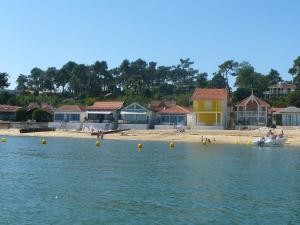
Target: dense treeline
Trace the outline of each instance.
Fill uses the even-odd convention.
[[[256,71],[254,67],[248,62],[237,62],[233,60],[229,60],[219,65],[215,73],[208,80],[209,74],[199,71],[193,67],[194,62],[189,59],[181,59],[177,65],[169,66],[158,65],[156,62],[147,62],[141,59],[133,61],[125,60],[118,67],[109,69],[106,61],[96,61],[93,65],[78,64],[72,61],[68,62],[60,68],[50,67],[45,70],[36,67],[31,70],[29,74],[20,74],[17,79],[17,90],[22,94],[18,95],[6,93],[0,94],[0,103],[20,105],[25,105],[32,101],[43,102],[49,102],[53,104],[59,104],[63,102],[74,103],[92,104],[94,100],[105,100],[112,99],[125,100],[129,103],[135,101],[147,103],[150,99],[176,99],[179,104],[188,105],[191,94],[195,87],[220,88],[227,88],[232,92],[232,88],[229,84],[229,77],[235,77],[235,90],[232,94],[232,101],[235,102],[249,95],[252,89],[258,96],[262,97],[263,92],[267,90],[269,85],[278,83],[283,81],[281,76],[277,71],[271,68],[269,74],[262,74]],[[293,80],[297,85],[300,81],[300,56],[294,62],[293,66],[288,72],[293,76]],[[290,104],[298,105],[297,101],[291,103],[291,99],[297,99],[298,95],[294,96],[290,95],[275,102],[273,104],[282,106]],[[7,73],[0,73],[0,88],[4,88],[9,86]]]

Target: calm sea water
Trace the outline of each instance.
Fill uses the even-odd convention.
[[[262,224],[283,225],[300,224],[300,150],[289,148],[261,148],[232,145],[215,145],[205,146],[198,144],[177,143],[175,149],[169,150],[168,143],[158,142],[144,142],[144,149],[138,153],[135,141],[112,141],[104,140],[100,148],[95,148],[95,140],[90,140],[59,138],[47,138],[48,145],[40,145],[40,138],[7,137],[7,144],[0,143],[0,224],[32,225],[37,224],[92,224],[197,224]]]

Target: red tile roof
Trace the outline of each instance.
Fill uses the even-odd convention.
[[[55,110],[58,111],[73,111],[80,112],[84,110],[84,107],[79,105],[63,105],[59,107]]]
[[[238,106],[246,106],[249,101],[256,101],[259,105],[264,106],[270,107],[270,105],[268,103],[252,94],[253,95],[251,95],[248,97],[244,99],[235,105]]]
[[[15,112],[22,107],[7,105],[0,105],[0,112]]]
[[[197,100],[201,99],[206,100],[204,99],[213,100],[220,100],[227,99],[228,95],[228,90],[226,89],[216,89],[200,88],[196,88],[191,98],[193,100]]]
[[[168,101],[151,101],[150,106],[151,107],[149,107],[152,111],[157,112],[161,111],[163,108],[167,108],[176,106],[176,101],[172,100]]]
[[[96,102],[91,106],[89,106],[85,109],[89,110],[100,111],[114,111],[122,108],[123,106],[123,102],[115,101],[111,102]]]
[[[165,108],[158,112],[161,114],[189,114],[190,112],[187,108],[177,105],[175,105],[175,106],[167,108]]]
[[[274,113],[279,112],[283,109],[285,108],[281,108],[273,107],[271,108],[270,108],[268,113],[270,114]]]

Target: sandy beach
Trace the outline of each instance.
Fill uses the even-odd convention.
[[[220,144],[224,143],[229,144],[247,144],[247,142],[252,141],[253,138],[261,136],[266,134],[269,128],[260,128],[260,129],[249,131],[227,130],[188,130],[182,133],[179,133],[174,130],[130,130],[112,134],[106,134],[103,139],[118,140],[128,140],[151,141],[163,141],[186,142],[201,142],[201,136],[206,137],[212,140],[215,139],[214,143],[218,143]],[[79,131],[65,131],[61,130],[44,132],[28,133],[20,133],[18,129],[4,129],[0,131],[0,136],[16,136],[55,137],[87,138],[95,139],[97,137],[91,135],[89,132]],[[280,128],[275,130],[275,133],[279,133],[283,130],[285,134],[288,138],[287,145],[300,146],[300,129],[280,129]]]

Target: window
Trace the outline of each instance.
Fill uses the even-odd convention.
[[[185,116],[178,116],[178,124],[180,124],[184,125],[185,123]]]
[[[212,101],[205,101],[204,105],[205,103],[205,110],[211,111],[212,109]]]
[[[134,121],[135,119],[135,118],[134,114],[126,114],[128,115],[124,115],[124,120],[127,121]]]
[[[161,123],[164,124],[168,124],[170,120],[169,121],[169,116],[167,115],[162,115],[161,118]]]
[[[80,114],[70,114],[70,121],[80,121]]]
[[[136,114],[136,120],[139,121],[146,121],[147,119],[146,115],[144,114]]]
[[[64,119],[64,114],[55,114],[54,120],[57,121],[63,121]]]
[[[175,115],[171,115],[170,118],[170,123],[173,124],[177,124],[177,116]]]

